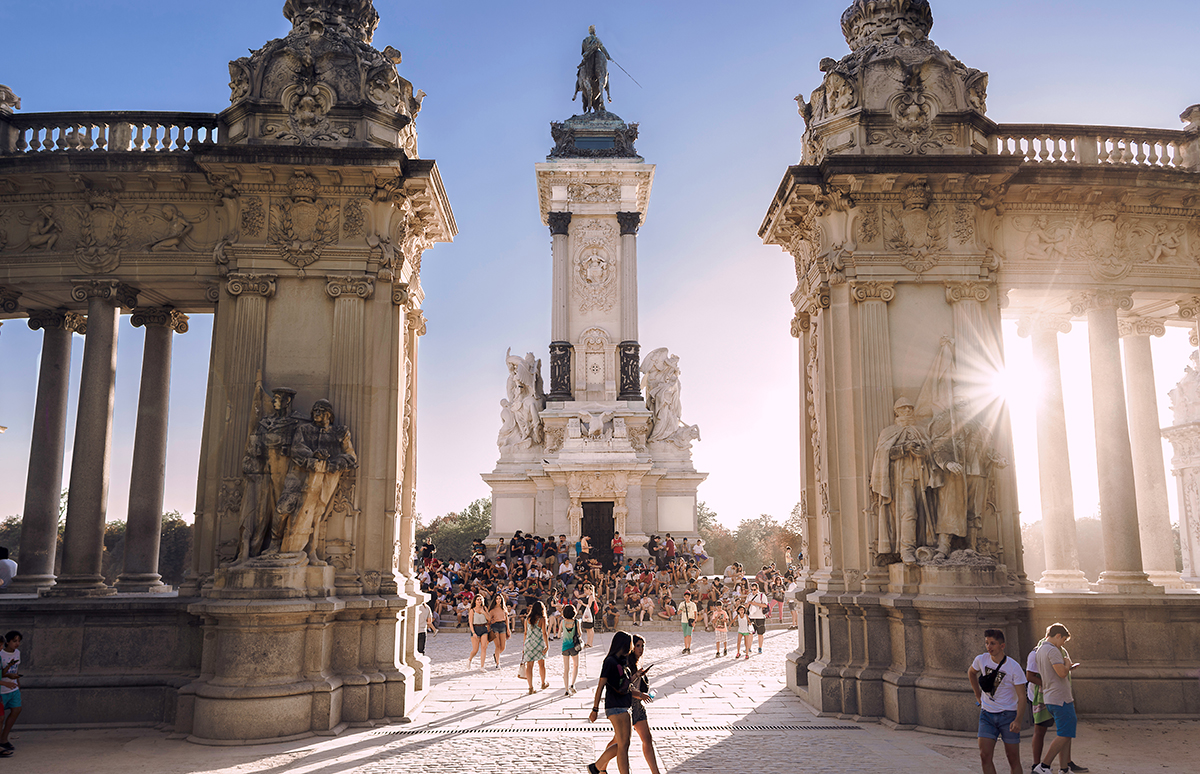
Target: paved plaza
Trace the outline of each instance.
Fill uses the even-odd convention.
[[[415,722],[281,744],[233,747],[198,746],[156,729],[93,729],[57,731],[18,728],[12,737],[18,751],[0,766],[30,774],[133,774],[139,772],[158,774],[373,774],[419,772],[462,774],[583,772],[610,739],[604,719],[590,726],[586,717],[609,636],[597,635],[595,648],[584,651],[576,697],[563,696],[561,656],[547,662],[549,689],[528,696],[525,681],[517,679],[518,642],[503,655],[500,670],[469,668],[465,660],[471,643],[463,631],[450,629],[429,639],[428,652],[433,661],[432,690]],[[691,656],[680,655],[680,637],[673,633],[647,631],[647,662],[653,662],[659,699],[648,710],[663,771],[680,772],[830,772],[910,773],[979,771],[974,738],[890,730],[878,725],[818,717],[786,689],[782,675],[784,655],[793,647],[795,632],[776,630],[768,633],[764,654],[741,660],[713,658],[711,634],[698,633]],[[1200,757],[1200,721],[1085,722],[1081,724],[1076,757],[1094,772],[1193,772]],[[648,771],[636,736],[630,754],[634,772]],[[1031,763],[1028,735],[1021,746],[1025,771]],[[24,697],[29,705],[38,701],[36,690]]]

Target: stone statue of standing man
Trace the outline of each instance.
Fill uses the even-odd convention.
[[[895,562],[898,555],[900,561],[909,564],[916,563],[916,547],[933,542],[932,521],[925,496],[929,478],[928,461],[930,442],[929,436],[917,422],[913,402],[901,396],[894,404],[895,423],[882,431],[878,439],[872,465],[870,484],[875,501],[878,522],[877,529],[876,560],[881,565]],[[926,535],[918,537],[919,516],[924,516]]]
[[[604,97],[608,95],[608,101],[612,102],[609,88],[607,64],[611,57],[595,33],[595,25],[589,27],[589,35],[581,43],[582,60],[577,71],[577,86],[572,101],[582,92],[584,96],[584,112],[605,113]]]

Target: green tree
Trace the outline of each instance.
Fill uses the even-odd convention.
[[[698,531],[701,537],[705,542],[705,549],[709,556],[713,558],[715,572],[720,573],[732,561],[736,551],[736,539],[734,533],[718,521],[717,514],[708,507],[705,502],[699,502],[697,506],[698,520]]]
[[[428,525],[418,524],[415,535],[418,547],[426,537],[431,540],[438,550],[437,556],[444,561],[454,559],[462,561],[470,557],[472,541],[485,538],[491,530],[491,499],[482,498],[473,502],[459,512],[452,512],[436,518]]]
[[[164,583],[174,586],[181,584],[191,564],[193,543],[193,527],[184,520],[178,511],[163,513],[159,555],[159,572]]]
[[[0,522],[0,545],[8,548],[10,552],[10,558],[19,563],[19,550],[21,530],[21,517],[15,515],[7,518]]]

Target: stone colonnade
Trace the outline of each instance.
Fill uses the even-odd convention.
[[[1175,568],[1149,338],[1165,334],[1161,320],[1138,317],[1118,317],[1118,312],[1134,308],[1129,292],[1107,289],[1075,293],[1070,297],[1071,315],[1087,317],[1105,568],[1093,590],[1114,593],[1159,593],[1165,588],[1187,587]],[[1051,590],[1089,589],[1089,584],[1079,565],[1057,335],[1071,331],[1070,316],[1035,312],[1020,319],[1018,334],[1032,339],[1034,357],[1043,377],[1042,392],[1037,407],[1037,438],[1046,568],[1038,585]],[[1124,370],[1122,366],[1122,339],[1124,343]]]
[[[109,476],[116,365],[117,327],[121,308],[137,307],[137,290],[116,280],[96,279],[73,283],[72,299],[89,304],[86,317],[63,309],[29,309],[28,327],[44,333],[22,525],[19,574],[12,580],[12,591],[58,597],[104,596],[117,592],[168,591],[157,571],[165,472],[172,333],[187,331],[187,316],[170,307],[137,308],[132,324],[147,327],[134,451],[124,568],[115,588],[106,585],[101,569]],[[86,334],[68,497],[61,572],[57,578],[54,571],[66,436],[72,333]]]

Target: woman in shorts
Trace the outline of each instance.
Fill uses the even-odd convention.
[[[645,640],[641,635],[632,635],[633,647],[626,659],[628,672],[633,673],[632,686],[635,691],[630,713],[632,730],[637,732],[642,744],[643,753],[651,774],[659,774],[653,740],[644,704],[652,701],[647,674],[648,669],[639,669],[638,663],[644,652]],[[611,748],[615,756],[616,739],[606,749],[606,755]]]
[[[602,695],[604,700],[604,713],[613,727],[615,735],[598,761],[588,765],[589,774],[600,774],[611,759],[616,757],[619,773],[626,774],[630,771],[628,755],[632,732],[631,709],[636,690],[626,662],[632,650],[632,639],[629,633],[619,630],[613,636],[608,654],[603,662],[589,718],[589,723],[595,722],[599,715]]]
[[[504,593],[497,593],[493,599],[488,612],[487,620],[493,642],[494,655],[496,668],[499,669],[499,655],[504,652],[507,640],[511,633],[510,618]]]
[[[593,643],[595,630],[595,610],[599,605],[595,595],[594,587],[589,584],[584,587],[585,593],[582,612],[579,616],[579,620],[585,637],[584,647],[587,648],[593,647]]]
[[[480,652],[480,671],[484,670],[485,666],[489,627],[488,621],[489,615],[484,594],[480,593],[475,596],[469,614],[469,620],[471,631],[472,650],[468,660],[468,666],[472,663],[476,652]]]

